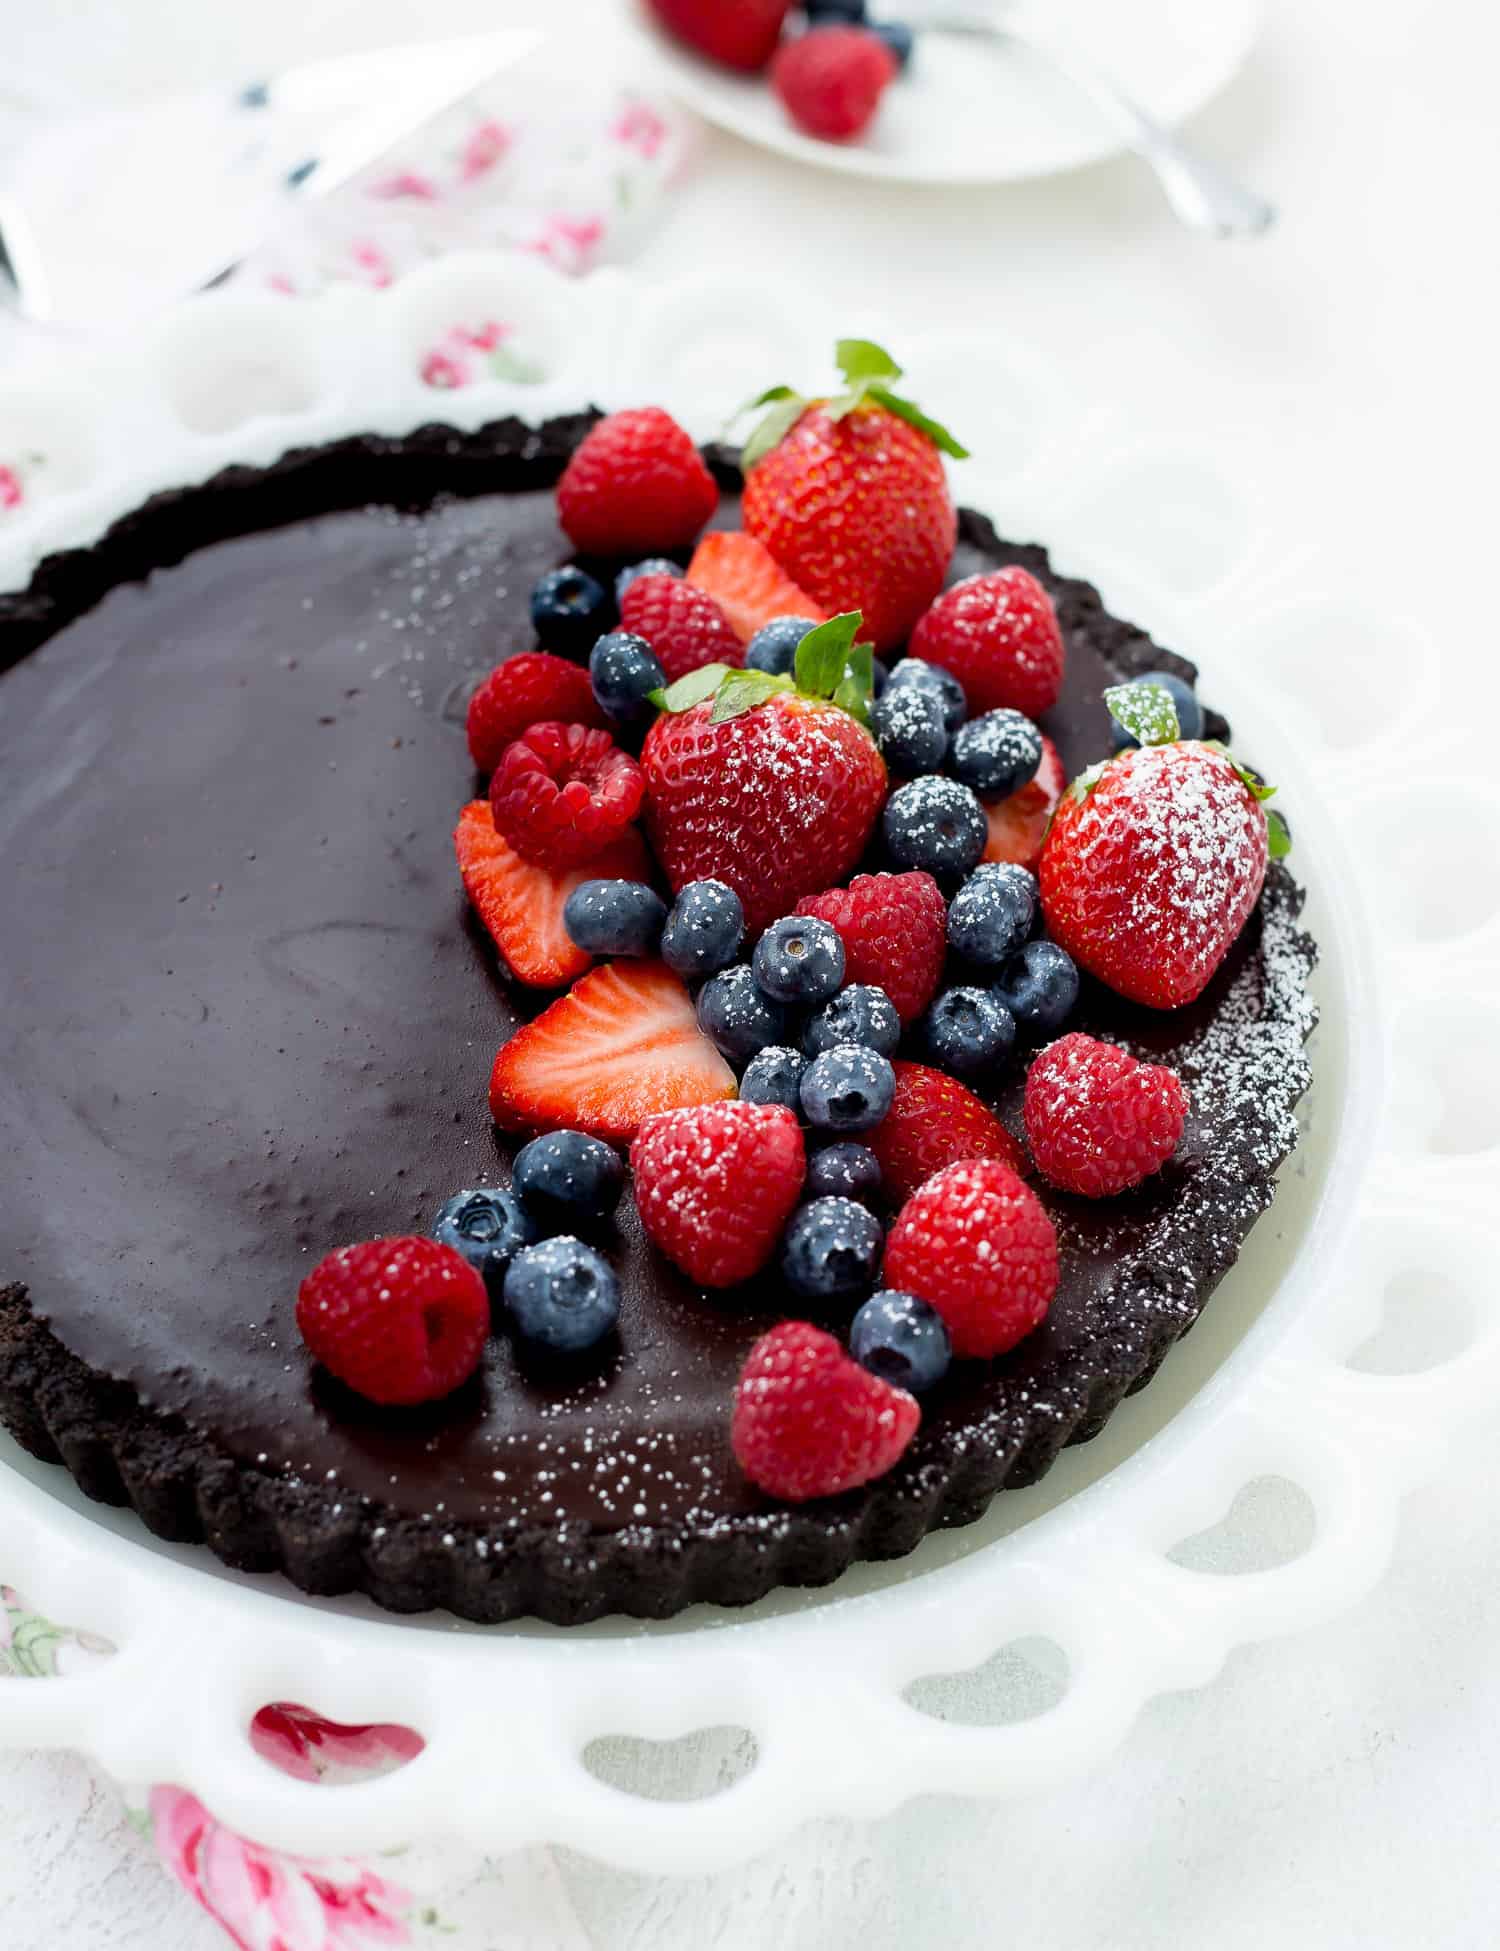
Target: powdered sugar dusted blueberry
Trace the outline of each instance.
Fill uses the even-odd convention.
[[[832,924],[817,917],[794,915],[773,922],[756,944],[751,967],[761,992],[782,1003],[817,1004],[836,994],[844,979],[845,953],[841,939]]]
[[[893,773],[909,778],[934,771],[941,765],[948,749],[948,735],[942,698],[936,690],[911,684],[889,687],[871,709],[871,722],[882,756]]]
[[[965,724],[954,738],[951,759],[953,773],[978,794],[999,798],[1013,794],[1035,777],[1042,759],[1042,735],[1034,722],[1016,710],[1000,709],[987,712]]]
[[[748,1103],[781,1105],[800,1113],[800,1085],[807,1063],[801,1053],[791,1047],[772,1045],[760,1050],[750,1059],[740,1080],[740,1098]]]
[[[852,1141],[840,1141],[826,1146],[814,1153],[808,1163],[806,1185],[810,1197],[836,1196],[872,1205],[878,1200],[882,1189],[882,1174],[879,1160],[869,1147]]]
[[[890,1061],[876,1052],[858,1045],[838,1045],[814,1058],[803,1075],[800,1090],[802,1110],[809,1123],[822,1130],[864,1131],[878,1124],[890,1109],[896,1083]]]
[[[707,879],[688,883],[678,895],[670,911],[661,940],[661,957],[675,973],[687,980],[706,977],[726,968],[736,959],[745,931],[743,908],[738,895],[723,882]]]
[[[850,1329],[850,1352],[858,1363],[880,1378],[919,1396],[935,1386],[949,1370],[952,1352],[948,1330],[936,1310],[912,1294],[883,1289],[870,1297],[856,1313]]]
[[[1036,878],[1024,868],[1012,863],[982,863],[958,890],[949,906],[947,928],[949,945],[960,955],[982,968],[997,968],[1017,952],[1027,940],[1036,916],[1038,897]]]
[[[870,1292],[880,1261],[883,1233],[880,1223],[865,1206],[847,1198],[820,1197],[797,1209],[787,1228],[781,1265],[789,1286],[801,1297],[821,1301],[845,1299]]]
[[[1015,1022],[1009,1011],[986,990],[970,986],[957,986],[938,995],[921,1026],[922,1047],[930,1062],[953,1075],[968,1078],[996,1068],[1009,1054],[1015,1042]]]
[[[949,879],[969,872],[980,860],[989,834],[983,808],[972,791],[959,782],[935,774],[915,779],[893,792],[885,807],[882,828],[887,852],[900,868],[925,870],[937,877]]]
[[[950,736],[956,733],[967,717],[968,704],[963,685],[952,672],[941,666],[917,656],[907,656],[894,665],[890,672],[888,686],[892,689],[911,687],[925,690],[939,699],[943,707],[945,727]]]
[[[698,996],[697,1011],[699,1025],[725,1057],[745,1061],[767,1046],[786,1042],[786,1012],[782,1005],[762,993],[749,966],[739,965],[724,970],[709,980]]]
[[[992,987],[996,998],[1010,1011],[1022,1033],[1035,1038],[1052,1034],[1064,1024],[1078,1003],[1081,982],[1073,959],[1052,941],[1040,940],[1028,943],[999,969]]]
[[[618,1280],[604,1255],[574,1236],[559,1236],[523,1250],[511,1263],[504,1281],[504,1301],[512,1328],[521,1340],[556,1354],[577,1354],[591,1348],[614,1330],[619,1316],[620,1294]]]
[[[901,1019],[885,990],[869,983],[854,983],[844,989],[807,1022],[803,1040],[808,1055],[817,1056],[839,1045],[856,1044],[890,1057],[900,1044]]]

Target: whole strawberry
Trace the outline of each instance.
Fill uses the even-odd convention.
[[[674,890],[701,879],[722,880],[739,896],[752,935],[794,909],[800,897],[841,879],[861,857],[886,796],[887,771],[863,722],[870,689],[869,647],[851,644],[859,618],[845,615],[806,635],[797,653],[795,678],[715,666],[695,672],[667,691],[667,708],[648,734],[641,754],[648,834]]]
[[[972,716],[1007,707],[1037,719],[1057,702],[1065,663],[1064,642],[1052,600],[1038,580],[1019,565],[969,577],[943,592],[917,624],[910,643],[910,654],[949,670],[963,687]]]
[[[644,1231],[663,1254],[702,1286],[720,1289],[749,1279],[770,1260],[802,1191],[805,1171],[804,1141],[796,1117],[786,1106],[733,1101],[659,1113],[644,1120],[630,1150],[636,1203]]]
[[[718,489],[690,435],[661,408],[643,408],[617,412],[597,422],[571,456],[556,491],[559,520],[575,547],[587,554],[642,557],[689,545],[718,507]]]
[[[758,70],[768,62],[778,42],[791,0],[647,0],[653,12],[666,29],[683,42],[724,65],[746,71]]]
[[[769,411],[744,448],[743,526],[766,546],[787,574],[829,612],[862,611],[865,632],[877,653],[902,643],[941,589],[956,540],[956,516],[942,460],[943,453],[962,458],[966,452],[948,431],[890,390],[902,371],[882,348],[862,340],[844,340],[836,350],[847,391],[833,399],[809,400],[781,387],[762,397]]]
[[[1039,864],[1041,903],[1049,934],[1083,969],[1133,1001],[1164,1009],[1189,1004],[1206,988],[1258,902],[1271,851],[1285,851],[1285,828],[1261,803],[1266,794],[1220,745],[1176,739],[1176,718],[1168,693],[1156,686],[1118,686],[1105,699],[1137,735],[1161,740],[1126,750],[1073,783],[1058,804]]]
[[[832,1335],[807,1322],[785,1321],[767,1332],[751,1348],[736,1388],[731,1431],[733,1452],[745,1475],[761,1489],[792,1503],[849,1491],[889,1471],[907,1449],[920,1423],[920,1408],[914,1396],[865,1370],[851,1358]]]
[[[1051,1184],[1088,1198],[1106,1197],[1126,1191],[1157,1171],[1172,1157],[1181,1137],[1188,1109],[1188,1096],[1178,1076],[1167,1066],[1142,1063],[1125,1050],[1077,1031],[1046,1047],[1032,1061],[1025,1084],[1024,1113],[1027,1135],[1038,1169]]]

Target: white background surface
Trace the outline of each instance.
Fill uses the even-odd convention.
[[[940,193],[871,189],[706,138],[696,175],[640,265],[672,273],[719,261],[727,245],[782,290],[844,288],[862,320],[882,315],[899,350],[901,325],[992,319],[997,335],[1044,344],[1082,397],[1124,400],[1144,428],[1210,427],[1227,448],[1277,445],[1284,489],[1266,520],[1328,560],[1330,583],[1353,576],[1426,621],[1443,653],[1456,727],[1494,719],[1496,212],[1500,30],[1490,9],[1460,0],[1273,0],[1265,41],[1241,79],[1196,125],[1201,137],[1283,203],[1284,224],[1268,242],[1231,250],[1177,232],[1135,166],[1118,163],[1031,188]],[[1500,1802],[1500,1537],[1491,1512],[1500,1462],[1500,1421],[1465,1442],[1444,1480],[1412,1501],[1390,1577],[1358,1614],[1324,1631],[1238,1655],[1209,1690],[1158,1701],[1094,1781],[1020,1805],[930,1801],[875,1825],[824,1825],[735,1873],[688,1883],[629,1877],[568,1856],[522,1863],[462,1899],[465,1913],[491,1915],[495,1951],[815,1951],[989,1951],[1233,1951],[1256,1946],[1463,1951],[1495,1942],[1495,1828]],[[0,0],[0,107],[127,95],[398,37],[535,19],[563,28],[578,0],[155,0]],[[79,1763],[0,1756],[0,1939],[13,1951],[219,1951],[223,1936],[174,1889]],[[1267,1499],[1245,1522],[1266,1531],[1287,1515]]]

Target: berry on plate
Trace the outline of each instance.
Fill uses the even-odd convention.
[[[1028,943],[998,971],[992,986],[996,998],[1012,1013],[1018,1027],[1031,1038],[1046,1036],[1059,1029],[1075,1007],[1081,989],[1077,967],[1067,953],[1050,941],[1038,940]]]
[[[925,1299],[945,1319],[955,1355],[989,1359],[1013,1347],[1044,1320],[1058,1283],[1058,1249],[1053,1223],[1033,1191],[1006,1165],[988,1159],[968,1159],[945,1168],[914,1192],[895,1220],[886,1245],[885,1274],[888,1285]]]
[[[1067,783],[1060,755],[1051,740],[1042,736],[1042,757],[1036,776],[1014,794],[989,803],[985,806],[988,834],[982,860],[987,863],[1011,862],[1035,872],[1051,817]]]
[[[523,652],[511,658],[489,673],[470,698],[465,729],[475,768],[485,776],[494,772],[507,746],[537,722],[551,720],[601,728],[606,722],[586,674],[576,664],[547,652]]]
[[[656,710],[649,700],[652,692],[665,686],[665,671],[646,639],[626,631],[614,631],[600,637],[589,654],[588,678],[596,716],[576,722],[627,725],[640,725],[649,722]],[[555,712],[541,715],[566,718],[567,713]]]
[[[764,626],[779,618],[805,618],[810,625],[827,620],[822,610],[781,568],[762,542],[753,536],[739,531],[714,531],[701,539],[686,572],[688,581],[713,596],[740,640],[748,644]]]
[[[1010,1052],[1015,1042],[1015,1022],[1010,1012],[986,990],[969,986],[957,986],[938,995],[921,1026],[923,1048],[934,1065],[956,1076],[967,1077],[995,1068]]]
[[[622,557],[664,552],[691,544],[718,507],[718,488],[690,435],[662,409],[651,407],[616,412],[598,421],[575,450],[556,488],[559,522],[577,549],[588,555]]]
[[[980,714],[1007,707],[1035,720],[1057,702],[1065,661],[1064,643],[1052,600],[1036,578],[1018,565],[966,578],[941,594],[912,630],[911,653],[945,667],[963,684],[971,711]]]
[[[761,69],[770,59],[779,40],[790,0],[675,0],[673,0],[647,0],[654,15],[670,33],[699,52],[724,65],[746,71]]]
[[[883,1185],[883,1179],[878,1158],[866,1145],[846,1140],[823,1146],[808,1162],[806,1189],[809,1198],[836,1197],[872,1204],[879,1200]]]
[[[942,1168],[963,1160],[993,1159],[1020,1171],[1026,1169],[1023,1150],[992,1111],[966,1086],[943,1072],[921,1064],[900,1060],[894,1062],[895,1089],[890,1112],[864,1140],[879,1158],[888,1194],[903,1200]]]
[[[627,829],[640,812],[645,789],[640,767],[601,730],[547,721],[534,725],[507,748],[490,784],[490,805],[496,830],[525,859],[560,872],[592,859]]]
[[[902,1025],[894,1004],[884,990],[871,984],[858,983],[847,986],[807,1023],[803,1039],[807,1054],[815,1057],[839,1045],[860,1045],[889,1058],[899,1045]]]
[[[798,1209],[786,1230],[781,1267],[787,1283],[799,1296],[816,1301],[839,1301],[867,1294],[873,1285],[880,1260],[883,1233],[879,1220],[863,1205],[845,1197],[816,1197]]]
[[[499,1049],[490,1078],[490,1108],[497,1126],[513,1132],[577,1129],[611,1140],[630,1139],[643,1119],[654,1112],[733,1097],[734,1074],[699,1028],[690,996],[679,979],[658,962],[615,962],[592,970],[532,1022],[523,1026]]]
[[[607,591],[591,576],[574,565],[566,565],[544,575],[534,587],[530,601],[531,619],[538,639],[547,650],[571,657],[582,657],[607,624],[612,606]]]
[[[882,1290],[872,1295],[856,1313],[850,1328],[850,1353],[859,1364],[884,1380],[918,1396],[936,1385],[948,1371],[952,1352],[948,1330],[937,1311],[916,1296],[891,1290]]]
[[[783,1106],[795,1112],[800,1112],[800,1085],[807,1061],[799,1051],[785,1045],[768,1045],[759,1050],[749,1061],[740,1079],[740,1099],[748,1103]]]
[[[1010,863],[981,864],[957,891],[948,909],[948,941],[956,953],[984,968],[997,968],[1015,954],[1029,938],[1037,910],[1038,890],[1035,878],[1028,870]]]
[[[836,995],[844,979],[846,954],[840,937],[831,924],[815,916],[790,915],[773,922],[757,942],[751,962],[755,981],[764,994],[783,1003],[819,1004]]]
[[[879,1123],[889,1111],[894,1092],[894,1075],[889,1058],[861,1045],[837,1045],[814,1058],[807,1066],[800,1084],[801,1108],[808,1122],[818,1130],[843,1132],[864,1131]]]
[[[738,666],[743,662],[744,646],[715,599],[705,591],[686,581],[659,575],[643,576],[629,586],[621,605],[621,622],[625,631],[644,640],[657,657],[669,683],[706,666]]]
[[[569,895],[564,906],[564,922],[569,935],[579,948],[594,956],[649,956],[657,954],[667,911],[662,899],[650,887],[629,879],[594,878],[582,881]]]
[[[1086,1197],[1100,1198],[1126,1191],[1160,1169],[1172,1156],[1180,1140],[1188,1109],[1188,1096],[1177,1074],[1166,1066],[1142,1063],[1124,1050],[1077,1031],[1048,1046],[1035,1057],[1027,1073],[1023,1108],[1028,1139],[1037,1168],[1053,1185]]]
[[[586,879],[600,875],[644,883],[652,871],[643,840],[636,829],[628,828],[589,862],[559,873],[526,860],[496,832],[489,801],[475,800],[463,808],[453,839],[465,891],[514,978],[527,985],[546,988],[565,986],[587,970],[591,957],[573,941],[565,924],[568,897]]]
[[[617,1206],[624,1184],[624,1164],[618,1152],[599,1138],[580,1131],[563,1129],[540,1135],[519,1149],[512,1166],[513,1188],[541,1229],[551,1234],[590,1227],[609,1217]]]
[[[903,1026],[915,1021],[928,1006],[941,978],[946,948],[946,906],[941,891],[931,875],[919,871],[900,874],[881,873],[855,876],[847,886],[800,900],[798,913],[817,915],[833,923],[845,945],[847,982],[881,988],[894,1006]]]
[[[744,911],[738,895],[722,881],[704,879],[690,882],[680,890],[667,918],[660,951],[669,968],[687,980],[713,975],[734,962],[745,934]]]
[[[512,1261],[504,1280],[503,1299],[511,1327],[521,1341],[556,1355],[573,1355],[593,1347],[616,1328],[620,1305],[619,1282],[611,1266],[598,1250],[574,1237],[561,1235],[525,1249]]]
[[[705,1034],[726,1057],[744,1062],[771,1046],[782,1046],[786,1040],[787,1016],[784,1007],[760,989],[749,966],[739,965],[727,968],[711,978],[698,993],[697,1019]]]
[[[516,1253],[540,1238],[540,1229],[515,1192],[508,1189],[483,1188],[459,1192],[443,1204],[432,1227],[434,1240],[459,1252],[484,1279],[492,1301],[499,1302],[505,1270]]]
[[[787,1220],[801,1196],[805,1167],[804,1142],[795,1115],[786,1106],[737,1101],[663,1113],[644,1121],[630,1150],[636,1201],[644,1231],[663,1254],[701,1286],[726,1288],[750,1278],[771,1260]]]
[[[830,613],[862,611],[865,631],[877,654],[902,642],[941,588],[956,539],[956,517],[943,465],[944,452],[961,459],[965,452],[950,434],[891,390],[901,370],[884,350],[863,340],[843,340],[836,349],[847,390],[835,399],[809,401],[788,388],[771,389],[765,417],[745,445],[742,520],[793,579]]]
[[[823,141],[851,141],[870,126],[886,88],[898,73],[899,64],[891,48],[881,37],[858,26],[813,24],[806,32],[781,44],[772,65],[772,82],[792,121],[805,132]]]
[[[736,1387],[731,1436],[734,1455],[746,1477],[770,1495],[792,1503],[839,1494],[887,1473],[906,1451],[921,1421],[917,1399],[865,1370],[848,1355],[833,1336],[810,1323],[788,1321],[770,1330],[752,1346]]]
[[[983,808],[970,788],[943,775],[930,774],[912,780],[897,789],[886,803],[881,827],[888,854],[901,867],[951,879],[966,874],[979,862],[988,834]]]
[[[297,1328],[310,1352],[334,1376],[368,1400],[385,1405],[410,1405],[435,1400],[456,1390],[477,1368],[490,1326],[490,1302],[483,1277],[458,1250],[433,1240],[408,1235],[347,1246],[325,1256],[301,1282],[296,1305]]]

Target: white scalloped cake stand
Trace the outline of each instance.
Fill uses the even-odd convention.
[[[1447,1433],[1500,1386],[1500,1323],[1488,1233],[1489,1150],[1499,1136],[1493,996],[1500,922],[1473,904],[1500,831],[1500,798],[1448,779],[1435,723],[1419,716],[1437,681],[1383,685],[1432,655],[1415,630],[1320,586],[1308,551],[1279,550],[1254,481],[1203,444],[1139,439],[1120,417],[1079,413],[1036,354],[972,332],[946,332],[902,348],[927,404],[957,422],[979,455],[957,486],[1010,532],[1035,536],[1204,667],[1206,690],[1232,713],[1243,745],[1281,781],[1321,954],[1315,1084],[1279,1198],[1192,1338],[1096,1442],[1067,1453],[1046,1481],[891,1566],[861,1568],[821,1594],[782,1593],[743,1614],[699,1611],[662,1626],[476,1629],[302,1599],[278,1581],[235,1579],[201,1553],[159,1546],[132,1518],[83,1503],[65,1476],[7,1451],[0,1472],[0,1571],[54,1616],[109,1636],[120,1651],[91,1671],[0,1692],[0,1741],[83,1749],[119,1778],[181,1783],[241,1832],[303,1854],[356,1853],[430,1838],[490,1851],[545,1840],[654,1872],[706,1871],[752,1853],[810,1816],[874,1814],[918,1793],[1031,1791],[1100,1759],[1154,1692],[1204,1684],[1233,1646],[1325,1618],[1369,1588],[1386,1562],[1399,1496],[1443,1461]],[[27,499],[0,524],[0,589],[20,586],[45,550],[88,539],[149,492],[342,433],[662,397],[703,434],[752,378],[814,371],[832,340],[831,320],[775,311],[763,291],[712,280],[648,290],[611,274],[571,287],[515,257],[465,256],[430,267],[382,297],[342,292],[306,305],[225,295],[174,314],[132,349],[0,389],[0,466],[17,462]],[[422,1731],[426,1751],[398,1772],[332,1792],[274,1771],[248,1744],[251,1716],[281,1698],[345,1721],[398,1720]],[[756,1765],[723,1793],[687,1804],[647,1800],[592,1773],[583,1751],[606,1735],[663,1741],[728,1723],[754,1732]],[[961,1671],[1036,1635],[1061,1648],[1069,1677],[1055,1705],[1010,1725],[976,1727],[935,1718],[906,1696],[919,1677]],[[1314,1506],[1314,1537],[1292,1562],[1231,1577],[1173,1562],[1173,1547],[1221,1519],[1243,1485],[1267,1475],[1291,1479]],[[1413,1283],[1468,1321],[1462,1352],[1419,1373],[1371,1373],[1348,1361],[1376,1326],[1386,1291]],[[423,349],[456,323],[494,320],[543,377],[533,387],[489,383],[439,398],[417,377]],[[1420,844],[1438,785],[1470,808],[1445,865]],[[1361,880],[1380,878],[1380,937],[1361,920]]]

